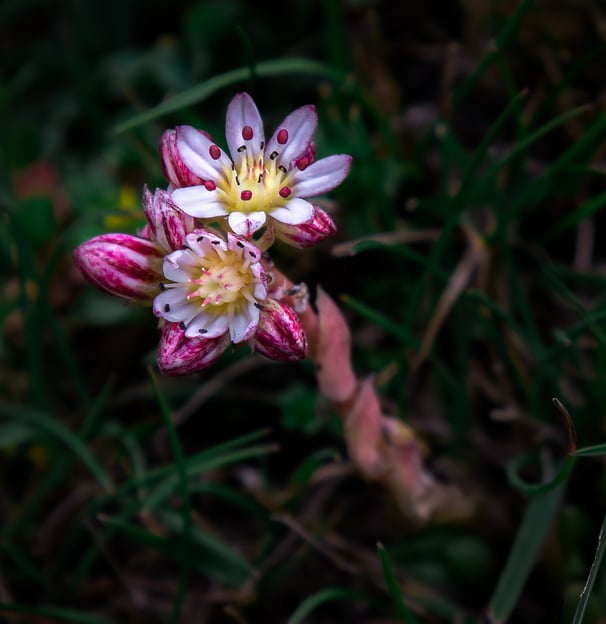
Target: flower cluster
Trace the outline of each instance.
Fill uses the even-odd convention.
[[[162,168],[168,183],[167,189],[143,190],[143,210],[147,225],[136,235],[120,233],[103,234],[83,243],[74,251],[75,262],[86,278],[101,290],[129,301],[149,305],[160,320],[161,334],[158,355],[159,371],[169,375],[188,375],[212,365],[230,344],[248,343],[252,349],[274,360],[299,360],[307,355],[307,340],[291,295],[272,285],[272,264],[266,252],[276,238],[295,247],[309,247],[334,234],[335,226],[327,212],[307,200],[333,189],[347,177],[352,157],[338,154],[315,161],[314,136],[318,119],[313,106],[303,106],[287,116],[267,142],[260,113],[250,95],[240,92],[229,103],[226,119],[226,152],[206,132],[185,125],[165,132],[159,145]]]

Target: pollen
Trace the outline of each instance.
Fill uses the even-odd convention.
[[[242,132],[242,137],[244,140],[248,140],[252,139],[253,135],[253,131],[252,127],[247,125],[243,127]]]
[[[289,137],[288,132],[286,129],[281,129],[278,133],[276,139],[277,137],[277,142],[282,145],[286,144],[287,142]]]

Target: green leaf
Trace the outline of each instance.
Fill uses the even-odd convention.
[[[306,598],[297,608],[287,621],[287,624],[300,624],[305,621],[306,617],[319,606],[327,602],[335,600],[356,600],[364,597],[360,593],[348,588],[342,588],[336,587],[322,590]]]
[[[387,552],[383,545],[379,543],[377,546],[381,560],[384,576],[387,583],[388,589],[400,620],[409,624],[418,624],[418,620],[406,605],[402,597],[397,579],[395,575],[391,561]]]
[[[530,501],[517,533],[507,561],[499,579],[497,586],[490,602],[489,611],[490,623],[495,624],[504,624],[512,613],[528,577],[535,564],[552,523],[557,510],[563,490],[563,485],[562,485],[536,497]]]
[[[165,115],[199,103],[221,89],[249,78],[251,69],[247,66],[219,74],[198,85],[175,96],[117,126],[113,132],[120,133],[158,118]],[[287,58],[261,62],[255,66],[255,74],[258,78],[284,75],[305,74],[317,75],[341,83],[345,77],[342,73],[327,65],[314,61],[302,58]]]

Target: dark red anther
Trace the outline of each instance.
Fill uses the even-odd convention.
[[[215,144],[214,144],[209,147],[209,154],[213,160],[218,160],[221,156],[221,151],[219,147]]]
[[[310,163],[309,158],[305,157],[301,157],[296,163],[297,168],[301,171],[302,171],[308,167]]]
[[[241,200],[246,201],[250,200],[252,197],[252,191],[248,190],[243,190],[240,195]]]
[[[288,140],[288,132],[286,129],[282,129],[278,132],[277,137],[277,142],[282,145],[284,145]]]
[[[244,140],[248,140],[252,139],[253,135],[253,131],[252,127],[247,125],[243,127],[242,132],[242,136]]]
[[[280,189],[279,194],[282,198],[286,198],[290,196],[291,194],[291,189],[285,186]]]
[[[214,181],[210,180],[206,180],[204,183],[204,187],[209,191],[213,191],[216,190],[216,185]]]

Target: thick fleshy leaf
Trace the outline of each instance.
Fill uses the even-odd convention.
[[[144,186],[143,197],[143,206],[145,215],[148,222],[150,238],[154,239],[167,254],[183,245],[186,234],[194,229],[194,219],[180,210],[172,201],[168,192],[157,188],[153,194]]]
[[[269,298],[263,306],[254,336],[251,341],[251,347],[263,355],[273,360],[290,361],[299,361],[307,356],[307,341],[306,336],[298,316],[291,306]]]
[[[233,232],[245,237],[250,237],[263,226],[266,220],[266,213],[261,211],[258,211],[249,213],[239,212],[233,212],[229,214],[228,221],[229,226]]]
[[[287,202],[283,207],[277,208],[271,211],[270,216],[278,222],[290,225],[297,225],[309,221],[313,215],[313,206],[307,201],[298,197],[295,197]]]
[[[130,300],[148,304],[158,292],[158,285],[163,279],[161,268],[164,254],[154,242],[130,234],[111,233],[101,235],[82,243],[74,252],[75,262],[87,279],[104,292]]]
[[[295,225],[289,225],[281,223],[276,223],[275,228],[277,238],[291,245],[302,248],[312,246],[333,235],[336,233],[336,227],[331,217],[323,210],[317,206],[313,206],[313,213],[311,219],[303,223]]]
[[[226,117],[226,139],[233,161],[238,169],[242,159],[257,159],[261,156],[265,139],[262,118],[252,98],[246,93],[237,93],[228,106]]]
[[[176,323],[167,323],[163,326],[158,351],[158,361],[159,369],[162,374],[174,376],[192,374],[209,367],[216,362],[229,344],[229,337],[226,333],[214,338],[187,338],[184,331]]]
[[[302,171],[298,171],[295,175],[292,190],[295,195],[302,197],[310,197],[318,195],[328,191],[334,188],[343,182],[349,171],[351,165],[352,157],[348,155],[340,154],[342,155],[333,155],[314,162]]]
[[[225,152],[207,136],[191,126],[179,126],[176,130],[177,137],[176,144],[179,155],[184,165],[203,180],[211,180],[217,182],[227,173],[231,174],[231,160]]]
[[[351,399],[355,391],[356,385],[356,379],[351,366],[351,336],[349,328],[343,316],[335,302],[320,288],[318,288],[317,300],[318,316],[319,322],[317,344],[315,356],[316,373],[320,390],[324,396],[335,402],[342,402]]]
[[[307,105],[299,108],[288,115],[277,128],[264,149],[268,159],[274,151],[278,153],[277,162],[289,168],[292,162],[308,155],[318,121],[317,113],[314,105]]]
[[[193,217],[204,219],[225,216],[227,211],[221,202],[219,195],[220,191],[216,189],[212,190],[208,190],[205,186],[195,186],[176,189],[172,191],[171,196],[173,202],[185,213]]]

